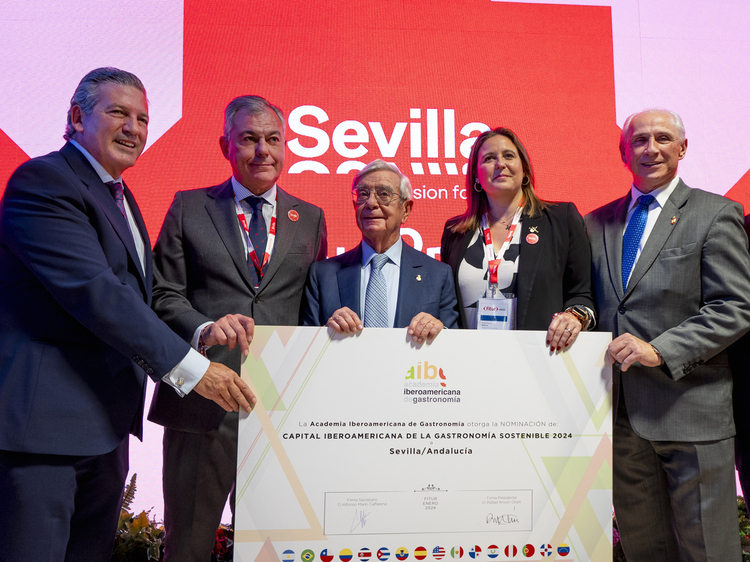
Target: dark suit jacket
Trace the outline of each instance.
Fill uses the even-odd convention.
[[[581,216],[573,203],[559,203],[549,206],[534,218],[523,213],[519,269],[517,277],[518,286],[517,305],[517,330],[547,330],[553,314],[573,305],[583,305],[595,312],[591,280],[591,252]],[[450,229],[460,218],[455,216],[446,223],[441,242],[441,260],[450,265],[453,271],[458,300],[459,318],[459,327],[467,328],[463,301],[458,280],[458,271],[474,232],[454,233]],[[526,236],[531,232],[537,232],[539,240],[536,244],[529,244]]]
[[[140,436],[146,375],[159,379],[185,356],[190,348],[160,320],[151,309],[151,269],[150,242],[138,207],[129,189],[124,191],[146,246],[146,272],[142,271],[127,223],[106,187],[79,149],[67,143],[61,150],[26,162],[11,176],[0,209],[0,449],[20,452],[92,456],[112,451],[130,432]]]
[[[740,205],[721,196],[690,188],[680,181],[664,206],[631,275],[627,290],[623,291],[621,278],[622,240],[630,194],[606,205],[587,215],[586,224],[592,247],[595,291],[599,312],[599,330],[612,332],[614,337],[629,333],[654,345],[662,355],[665,363],[662,367],[644,367],[637,362],[622,375],[616,367],[613,374],[613,393],[616,409],[622,384],[630,422],[635,432],[646,439],[691,442],[723,439],[733,436],[735,429],[732,418],[732,380],[726,347],[747,331],[750,325],[750,264]]]
[[[155,279],[153,308],[166,323],[186,341],[190,342],[197,327],[206,322],[215,321],[229,313],[239,313],[253,318],[257,325],[298,325],[304,284],[310,264],[325,257],[327,250],[325,218],[321,209],[294,197],[277,188],[277,233],[272,255],[258,290],[253,288],[235,208],[232,184],[229,180],[220,185],[204,189],[178,192],[167,214],[154,250]],[[149,414],[149,420],[174,429],[193,432],[206,432],[218,427],[226,413],[221,407],[192,391],[182,399],[166,384],[158,383]],[[222,363],[239,373],[241,365],[239,346],[232,351],[222,346],[214,346],[207,351],[209,359]],[[291,210],[298,212],[298,220],[293,221],[288,217]]]
[[[457,319],[455,291],[450,271],[448,267],[403,243],[399,280],[399,290],[394,328],[402,328],[408,326],[415,315],[421,312],[426,312],[439,319],[447,328],[455,328]],[[359,317],[363,317],[360,295],[362,249],[361,245],[343,254],[315,264],[310,269],[309,277],[306,285],[302,319],[303,325],[312,326],[323,326],[335,311],[345,306],[356,312]]]

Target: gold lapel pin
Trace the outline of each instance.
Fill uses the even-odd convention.
[[[537,233],[538,235],[538,228],[537,226],[533,226],[529,228],[529,232],[533,233]]]
[[[417,275],[416,278],[416,279],[418,282],[422,280],[422,279],[421,275]]]
[[[677,220],[677,217],[675,216],[674,215],[671,219],[671,225],[672,225],[676,224]]]

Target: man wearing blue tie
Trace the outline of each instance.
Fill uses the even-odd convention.
[[[633,184],[628,195],[602,207],[585,217],[592,248],[593,278],[599,314],[599,329],[614,333],[607,353],[614,364],[613,381],[614,410],[613,499],[623,547],[629,562],[652,561],[740,561],[735,496],[732,403],[732,378],[725,349],[750,328],[750,267],[741,206],[725,198],[686,186],[677,174],[678,162],[686,155],[687,141],[681,118],[666,110],[647,110],[626,119],[619,144],[623,161],[632,174]]]
[[[366,327],[406,327],[413,340],[418,343],[434,339],[444,326],[452,329],[457,323],[456,297],[451,268],[404,244],[400,236],[401,225],[405,223],[413,207],[410,182],[395,165],[376,159],[355,175],[352,187],[352,199],[358,228],[362,233],[362,242],[355,248],[341,255],[312,265],[306,285],[302,319],[304,325],[319,326],[326,325],[339,333],[355,333]]]

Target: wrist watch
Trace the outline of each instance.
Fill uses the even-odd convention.
[[[563,311],[572,315],[581,322],[583,328],[585,329],[590,319],[589,314],[585,307],[578,305],[573,306],[569,307]]]

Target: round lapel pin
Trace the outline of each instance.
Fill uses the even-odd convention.
[[[529,233],[526,237],[526,241],[527,243],[532,245],[536,244],[539,240],[539,236],[535,233]]]
[[[288,213],[288,218],[293,222],[295,222],[299,220],[299,215],[297,211],[295,210],[290,210]]]

